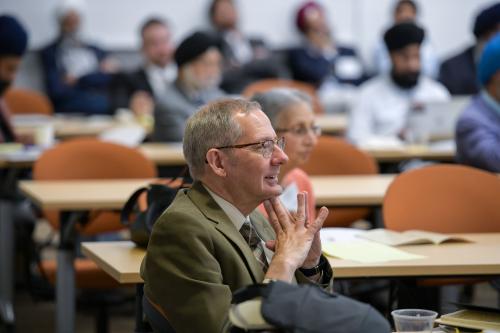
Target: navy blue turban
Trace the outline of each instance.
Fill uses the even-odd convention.
[[[10,55],[15,56],[22,56],[26,49],[28,40],[28,36],[26,31],[24,28],[14,17],[6,15],[0,15],[0,56]]]

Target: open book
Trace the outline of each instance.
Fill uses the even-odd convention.
[[[500,313],[482,311],[470,310],[460,310],[455,312],[441,316],[441,317],[435,321],[440,324],[457,327],[476,329],[487,330],[491,330],[500,331]]]
[[[427,231],[411,230],[402,232],[398,232],[385,229],[373,229],[357,235],[359,237],[391,246],[426,244],[440,244],[444,242],[472,242],[466,238]]]

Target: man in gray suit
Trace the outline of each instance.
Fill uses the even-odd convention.
[[[222,57],[218,47],[218,39],[213,36],[203,32],[196,32],[184,40],[178,47],[174,55],[175,60],[178,67],[178,75],[176,80],[168,86],[164,94],[159,97],[154,112],[154,131],[152,137],[153,141],[176,142],[182,141],[185,124],[188,118],[202,105],[213,100],[224,96],[224,92],[218,88],[221,76],[221,65]]]
[[[191,189],[179,191],[172,204],[155,223],[140,272],[145,282],[145,296],[161,310],[176,332],[220,332],[224,325],[231,301],[232,292],[244,286],[269,280],[280,280],[293,283],[317,283],[326,289],[331,287],[332,269],[322,254],[319,231],[329,211],[322,207],[315,221],[309,220],[306,213],[307,192],[297,194],[298,212],[288,213],[276,197],[283,191],[278,181],[280,166],[289,160],[283,151],[285,139],[277,137],[267,116],[262,112],[258,103],[239,99],[228,99],[214,102],[205,106],[187,122],[183,145],[184,153],[192,176],[195,181]],[[256,208],[264,201],[269,218],[269,223]]]

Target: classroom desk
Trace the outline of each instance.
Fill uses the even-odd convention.
[[[375,149],[364,149],[364,151],[375,158],[379,162],[396,162],[416,158],[428,160],[441,161],[446,162],[453,161],[455,157],[455,148],[435,149],[424,146],[407,146],[405,147],[397,148]],[[139,146],[139,149],[158,166],[172,166],[185,165],[185,161],[181,143],[144,143]]]
[[[61,211],[60,243],[57,253],[56,305],[56,321],[57,333],[73,332],[75,327],[75,273],[73,263],[75,255],[75,245],[71,237],[73,233],[74,221],[83,213],[92,209],[121,209],[126,200],[136,189],[149,183],[152,179],[136,179],[132,180],[116,180],[90,181],[86,180],[74,181],[21,181],[18,186],[24,194],[42,209],[57,209]]]
[[[348,114],[320,114],[315,116],[315,122],[321,129],[323,134],[342,134],[346,131],[348,122]]]
[[[408,252],[425,256],[425,258],[414,260],[385,262],[381,263],[362,263],[328,257],[334,270],[335,278],[404,277],[458,276],[500,275],[500,233],[483,233],[481,234],[460,234],[474,241],[474,243],[450,243],[439,245],[423,245],[403,246],[398,248]],[[82,252],[120,283],[143,283],[139,273],[140,266],[146,250],[139,248],[129,241],[119,242],[82,242]]]

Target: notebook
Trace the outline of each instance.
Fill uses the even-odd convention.
[[[444,242],[473,242],[466,238],[457,236],[418,230],[411,230],[400,232],[384,229],[374,229],[358,234],[357,236],[368,240],[387,245],[392,246],[427,244],[440,244]]]

